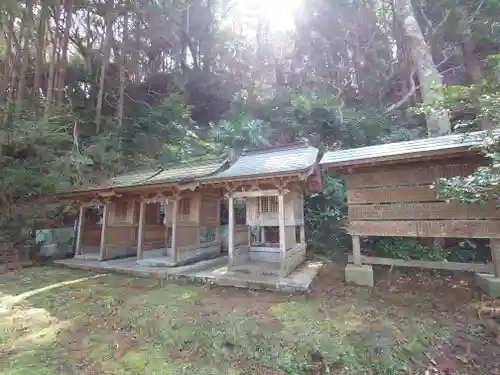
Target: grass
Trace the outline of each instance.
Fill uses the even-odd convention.
[[[327,373],[336,374],[400,374],[402,369],[418,366],[423,355],[447,340],[460,322],[472,323],[468,308],[474,301],[470,295],[455,302],[444,301],[442,308],[433,307],[433,298],[421,291],[352,288],[331,279],[332,272],[324,273],[311,296],[289,297],[276,294],[168,283],[162,287],[156,281],[116,275],[96,275],[87,272],[47,267],[34,267],[0,275],[0,373],[5,375],[132,374],[240,375],[249,374],[271,375],[286,374],[290,375]]]

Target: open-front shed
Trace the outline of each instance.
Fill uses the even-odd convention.
[[[139,264],[166,266],[174,266],[220,254],[220,190],[209,187],[201,187],[193,181],[214,174],[225,167],[226,161],[197,161],[167,168],[125,175],[114,178],[99,186],[61,194],[60,199],[71,199],[79,202],[80,206],[76,245],[75,258],[105,260],[135,255]]]
[[[485,133],[476,133],[452,135],[355,149],[327,152],[319,163],[326,169],[338,171],[346,177],[347,184],[349,232],[352,236],[353,246],[352,264],[346,267],[346,280],[363,285],[373,285],[373,270],[368,264],[390,264],[434,268],[458,269],[487,272],[478,276],[478,282],[491,294],[500,296],[500,212],[497,208],[498,201],[481,204],[467,204],[453,201],[449,202],[439,197],[432,187],[441,178],[469,175],[479,166],[487,162],[477,148],[471,148],[480,142]],[[493,262],[489,265],[430,262],[403,261],[362,256],[360,236],[391,236],[445,238],[485,238],[490,240]]]
[[[303,143],[291,145],[244,151],[230,167],[200,181],[203,186],[214,189],[223,189],[228,200],[229,222],[228,247],[229,257],[228,272],[239,271],[246,273],[257,273],[284,278],[305,260],[306,248],[304,221],[304,194],[313,189],[321,189],[322,181],[318,166],[318,149]],[[236,226],[235,215],[235,203],[244,204],[245,210],[245,222]]]

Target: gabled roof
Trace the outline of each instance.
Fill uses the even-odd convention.
[[[175,182],[185,182],[212,175],[222,169],[226,164],[228,160],[220,161],[211,161],[195,160],[197,161],[186,162],[171,168],[168,168],[153,176],[143,183],[148,184],[153,184]]]
[[[319,164],[330,168],[339,167],[346,167],[355,165],[370,164],[381,162],[398,161],[413,158],[418,158],[443,155],[447,155],[469,151],[471,147],[479,145],[486,134],[484,131],[470,133],[450,135],[423,139],[412,141],[401,142],[372,146],[330,152],[326,152]]]
[[[286,174],[296,172],[302,172],[311,168],[317,161],[319,150],[306,144],[294,144],[285,146],[278,146],[264,149],[244,151],[234,163],[227,169],[219,172],[207,178],[203,178],[204,181],[211,180],[222,180],[227,179],[250,178],[256,176],[275,174]]]

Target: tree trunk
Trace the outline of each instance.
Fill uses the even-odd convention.
[[[4,70],[2,80],[2,85],[0,89],[0,100],[5,100],[8,96],[7,91],[8,93],[9,88],[13,66],[12,61],[12,46],[14,29],[13,14],[7,14],[5,39],[5,47]]]
[[[33,104],[34,108],[39,108],[39,104],[41,80],[44,66],[46,29],[47,23],[47,19],[49,15],[49,10],[48,5],[45,0],[41,0],[41,6],[39,22],[37,33],[37,44],[36,48],[37,53],[34,79],[33,88]]]
[[[14,120],[19,120],[20,118],[24,103],[24,96],[26,80],[26,74],[29,62],[30,31],[30,23],[32,23],[32,16],[33,0],[26,0],[26,7],[23,13],[23,17],[21,25],[21,34],[19,42],[21,51],[20,62],[20,68],[16,100],[15,109]]]
[[[117,117],[117,122],[119,128],[123,125],[124,106],[125,92],[126,71],[127,55],[128,31],[128,23],[129,19],[128,14],[128,9],[126,5],[124,16],[124,23],[123,27],[121,55],[120,68],[120,80],[119,99]]]
[[[62,106],[64,98],[64,92],[66,72],[68,63],[68,59],[67,55],[68,53],[69,37],[70,31],[72,24],[73,0],[65,0],[65,15],[64,32],[63,36],[61,53],[59,61],[59,66],[57,80],[57,101],[59,106]]]
[[[96,108],[96,116],[95,120],[96,126],[96,134],[100,133],[100,127],[102,112],[102,105],[105,87],[105,76],[111,48],[112,27],[113,23],[113,14],[114,0],[107,0],[105,20],[106,26],[106,33],[103,41],[102,50],[102,57],[100,73],[99,80],[99,89]]]
[[[402,24],[405,34],[408,39],[413,63],[416,69],[420,84],[420,88],[422,99],[424,106],[431,106],[435,105],[444,99],[444,95],[442,85],[442,77],[433,60],[431,50],[425,40],[421,29],[415,16],[411,2],[411,0],[395,0],[396,14]],[[448,114],[443,112],[435,111],[426,111],[426,118],[428,133],[430,137],[448,134],[451,130],[451,126]]]

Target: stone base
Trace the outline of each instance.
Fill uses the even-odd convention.
[[[476,283],[483,292],[492,298],[500,298],[500,278],[494,275],[490,274],[483,274],[475,273],[475,279]]]
[[[367,286],[372,287],[374,286],[373,267],[370,265],[361,265],[347,264],[345,270],[345,279],[347,283],[351,283],[362,286]]]

